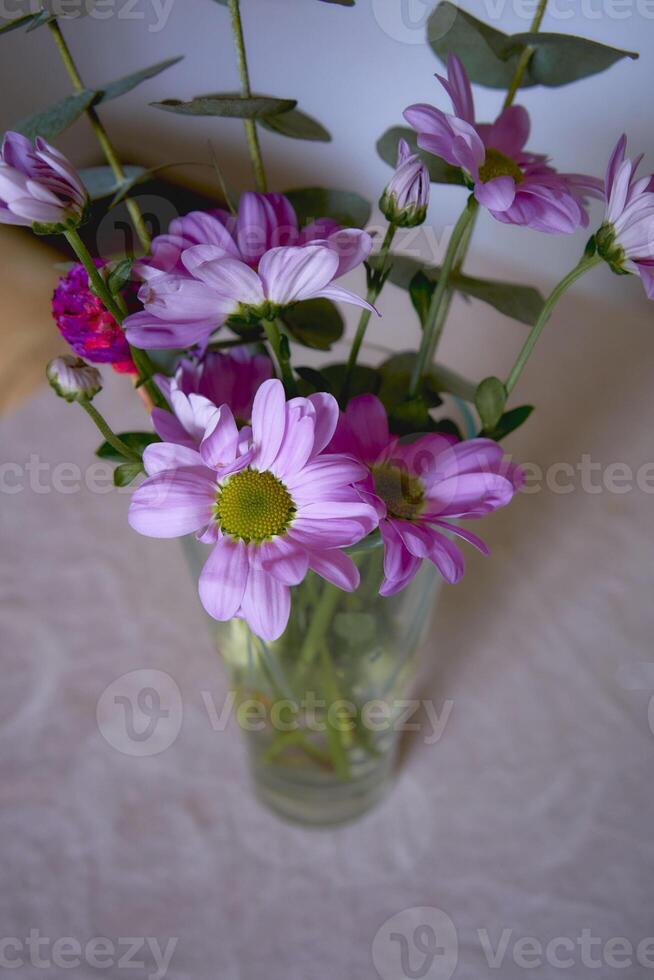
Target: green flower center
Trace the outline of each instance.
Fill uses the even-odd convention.
[[[251,541],[260,542],[286,532],[295,514],[295,506],[292,497],[282,482],[269,471],[260,472],[253,469],[246,469],[231,476],[219,489],[214,509],[215,517],[224,532],[247,543]]]
[[[384,502],[390,516],[398,518],[410,520],[414,518],[421,512],[424,502],[424,485],[419,478],[413,477],[398,467],[387,465],[372,470],[373,479],[376,493]]]
[[[486,152],[484,163],[479,169],[479,176],[481,181],[485,183],[502,176],[511,176],[517,184],[521,183],[523,179],[523,174],[519,166],[511,159],[495,149],[489,148]]]

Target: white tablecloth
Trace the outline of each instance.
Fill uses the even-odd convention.
[[[215,732],[207,711],[207,698],[219,709],[228,691],[178,545],[139,537],[126,526],[126,494],[56,491],[75,483],[75,473],[51,468],[64,461],[85,467],[98,440],[85,414],[44,390],[1,424],[4,491],[22,480],[25,489],[1,495],[2,564],[0,588],[2,607],[0,916],[3,957],[23,962],[18,978],[156,975],[152,947],[177,939],[168,975],[177,980],[395,980],[411,976],[463,980],[485,977],[653,977],[654,899],[652,827],[654,740],[647,709],[654,689],[653,494],[585,492],[577,480],[572,492],[523,495],[482,529],[493,550],[488,559],[471,553],[464,583],[442,591],[429,639],[429,682],[422,695],[453,706],[440,742],[429,747],[417,737],[409,742],[395,790],[379,808],[357,824],[320,833],[286,825],[254,802],[246,776],[244,751],[236,724]],[[544,339],[523,387],[541,410],[509,447],[545,467],[555,461],[625,462],[635,469],[652,458],[651,323],[622,324],[608,315],[603,326],[582,301]],[[156,755],[134,756],[113,748],[96,721],[97,702],[106,687],[129,671],[148,668],[169,674],[181,692],[184,719],[173,745]],[[81,966],[38,967],[25,941],[32,929],[46,939],[38,953],[53,960],[55,939],[108,939],[101,971],[84,951]],[[114,379],[100,400],[119,428],[144,425],[124,379]],[[24,471],[32,453],[50,466],[36,476]],[[127,936],[148,940],[143,950],[128,955]],[[145,963],[129,971],[121,956]],[[439,951],[424,955],[435,934]],[[497,967],[487,962],[499,945]]]

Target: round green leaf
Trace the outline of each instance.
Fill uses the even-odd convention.
[[[329,217],[346,227],[364,228],[370,218],[371,204],[358,193],[317,187],[285,191],[286,195],[295,209],[301,227],[321,217]]]

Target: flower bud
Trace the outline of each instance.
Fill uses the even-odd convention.
[[[90,401],[102,388],[102,382],[100,372],[96,369],[82,360],[71,355],[62,355],[51,360],[46,369],[46,375],[49,383],[58,395],[69,402],[76,402]]]
[[[380,209],[389,222],[399,227],[414,227],[423,223],[425,219],[429,200],[430,184],[429,173],[417,154],[412,154],[406,140],[400,139],[398,146],[398,157],[396,170],[385,190],[379,202]]]
[[[18,133],[8,132],[5,136],[0,153],[0,223],[28,226],[38,234],[58,233],[77,226],[83,219],[88,203],[88,195],[78,174],[66,157],[39,136],[33,144],[25,137]]]

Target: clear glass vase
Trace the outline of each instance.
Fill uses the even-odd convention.
[[[310,825],[331,825],[356,818],[375,804],[386,792],[392,780],[400,734],[398,721],[406,714],[404,703],[415,677],[418,648],[429,619],[439,579],[432,564],[426,561],[412,583],[398,595],[384,599],[377,594],[382,580],[382,548],[379,540],[350,551],[361,572],[361,585],[355,593],[344,593],[310,571],[303,583],[292,590],[292,608],[288,627],[280,639],[269,644],[253,634],[241,618],[222,623],[210,619],[210,627],[236,697],[236,715],[247,741],[254,785],[259,799],[283,817]],[[209,549],[190,537],[185,542],[193,573],[198,575]]]

